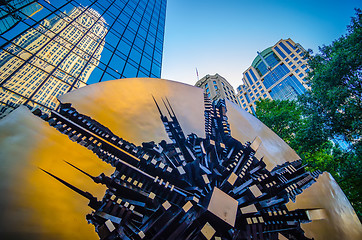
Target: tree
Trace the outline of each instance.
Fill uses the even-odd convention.
[[[362,13],[360,9],[356,9],[356,16],[352,18],[351,24],[348,28],[348,33],[330,44],[319,48],[319,53],[314,56],[309,56],[309,65],[312,70],[309,75],[309,81],[312,89],[302,96],[300,100],[304,107],[304,115],[316,119],[322,123],[323,130],[329,137],[344,136],[349,142],[353,143],[354,150],[361,154],[362,112]]]
[[[348,152],[344,152],[336,146],[328,139],[328,135],[324,131],[320,120],[312,118],[315,116],[303,117],[303,110],[304,106],[295,101],[282,100],[284,101],[264,99],[257,102],[256,117],[269,127],[291,146],[308,166],[307,170],[312,171],[318,170],[330,172],[345,193],[352,204],[360,219],[362,215],[361,202],[361,198],[362,186],[361,182],[362,170],[362,163],[360,158],[354,151]]]
[[[314,119],[326,136],[332,139],[343,135],[352,147],[349,152],[334,152],[334,161],[338,162],[333,170],[336,172],[333,175],[353,205],[360,219],[362,215],[362,134],[362,24],[362,11],[356,8],[356,15],[352,18],[351,25],[347,27],[348,33],[330,44],[319,48],[319,53],[314,56],[309,56],[309,65],[312,70],[308,77],[312,89],[300,97],[300,103],[303,107],[303,115],[307,118]]]
[[[280,137],[286,142],[293,147],[296,134],[299,130],[302,123],[302,119],[301,115],[302,111],[297,105],[296,101],[291,101],[283,100],[285,101],[277,100],[272,101],[269,99],[264,99],[257,102],[256,113],[257,118],[260,120],[275,132]]]
[[[330,172],[339,184],[352,204],[360,219],[362,218],[362,111],[362,15],[361,9],[356,9],[356,16],[352,18],[351,25],[347,27],[348,33],[330,44],[319,48],[319,53],[313,56],[308,54],[310,70],[308,80],[312,88],[299,98],[297,102],[293,101],[277,101],[263,100],[257,103],[256,116],[288,143],[309,166],[310,170],[318,169]],[[329,140],[342,136],[351,144],[352,148],[347,151],[343,151],[329,141]]]

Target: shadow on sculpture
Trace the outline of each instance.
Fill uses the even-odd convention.
[[[103,184],[108,188],[102,200],[96,198],[89,193],[81,190],[43,169],[43,171],[89,200],[89,205],[94,211],[86,216],[89,223],[93,224],[100,239],[281,239],[307,239],[299,224],[309,222],[318,209],[301,209],[289,211],[285,205],[290,200],[294,201],[296,196],[316,181],[320,172],[311,173],[304,170],[301,160],[283,163],[268,171],[262,159],[255,158],[255,153],[261,142],[257,137],[253,142],[242,143],[232,137],[226,113],[226,105],[224,99],[211,102],[205,94],[204,98],[205,114],[205,139],[193,134],[185,136],[170,103],[167,98],[161,100],[168,115],[164,115],[158,102],[153,98],[170,141],[163,140],[159,143],[145,142],[141,146],[137,146],[113,134],[111,130],[87,116],[81,114],[69,104],[62,104],[59,111],[53,111],[50,117],[38,111],[33,112],[72,140],[92,151],[102,160],[112,165],[115,169],[114,173],[109,177],[102,174],[96,177],[85,172],[70,162],[65,163],[85,174],[96,183]]]

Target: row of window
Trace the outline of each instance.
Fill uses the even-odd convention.
[[[54,91],[58,92],[57,96],[64,93],[64,87],[58,87],[48,82],[52,79],[68,86],[67,90],[81,86],[86,82],[90,83],[126,77],[160,77],[162,56],[166,0],[121,0],[117,1],[105,0],[77,0],[69,1],[65,0],[51,1],[40,0],[39,3],[43,6],[42,10],[27,19],[20,22],[15,28],[8,31],[0,37],[0,68],[3,74],[0,88],[25,100],[24,102],[39,104],[44,107],[53,108]],[[28,65],[36,72],[31,76],[23,71]],[[26,81],[22,88],[17,85]],[[42,78],[37,75],[41,74]]]

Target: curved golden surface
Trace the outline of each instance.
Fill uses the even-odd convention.
[[[86,224],[85,215],[92,210],[87,206],[88,201],[60,184],[38,169],[40,167],[51,172],[74,185],[99,197],[104,194],[104,187],[95,184],[89,179],[63,162],[67,160],[93,175],[97,175],[103,172],[108,175],[113,172],[112,168],[100,160],[90,151],[74,142],[37,117],[32,115],[25,107],[21,107],[0,121],[0,159],[1,163],[0,174],[2,180],[0,184],[1,197],[0,234],[3,239],[97,239],[93,226]],[[204,138],[204,116],[203,95],[201,89],[180,83],[157,79],[122,79],[90,85],[60,97],[62,102],[70,102],[80,113],[90,116],[106,126],[117,135],[138,145],[145,141],[159,141],[168,139],[156,108],[152,99],[152,94],[159,102],[164,96],[168,98],[186,134],[194,133]],[[362,227],[349,203],[338,186],[328,173],[324,173],[313,186],[297,197],[297,202],[288,204],[289,208],[324,208],[322,220],[316,220],[303,226],[307,236],[317,239],[361,239]],[[298,159],[298,155],[281,139],[257,119],[228,101],[228,115],[233,137],[243,142],[252,141],[257,137],[262,141],[257,153],[257,157],[263,156],[269,169],[281,163]]]

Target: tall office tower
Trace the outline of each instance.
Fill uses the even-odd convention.
[[[42,5],[39,4],[37,0],[4,0],[0,1],[0,34],[1,34],[5,32],[13,27],[22,20],[32,16],[36,13],[38,12],[42,9]]]
[[[305,56],[306,51],[301,45],[294,42],[289,38],[289,39],[279,41],[273,46],[266,49],[257,55],[252,64],[243,74],[243,82],[245,83],[237,88],[237,97],[240,103],[240,106],[251,113],[255,112],[255,102],[260,99],[277,99],[281,100],[292,99],[296,99],[297,96],[302,94],[309,88],[304,79],[309,71],[309,70]]]
[[[205,92],[211,100],[222,99],[227,99],[236,104],[239,104],[235,94],[234,89],[226,79],[221,76],[217,73],[214,75],[207,75],[198,81],[195,85],[196,86],[204,89]]]
[[[166,4],[166,0],[88,0],[74,1],[64,0],[50,1],[38,0],[39,4],[44,7],[40,12],[22,21],[15,27],[0,36],[0,118],[4,116],[23,103],[31,109],[40,108],[45,112],[56,108],[59,104],[57,97],[72,90],[92,83],[122,78],[139,77],[160,77],[161,71]]]

